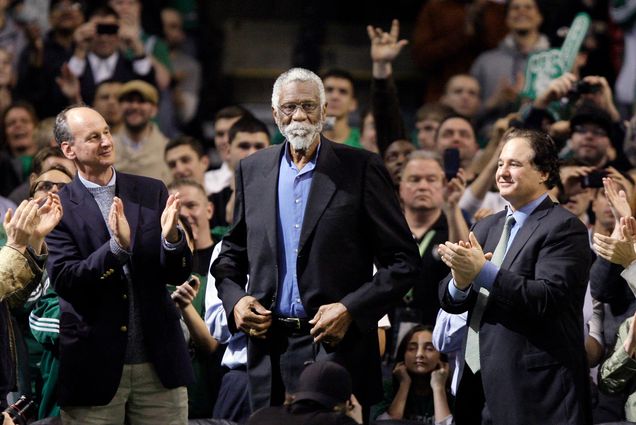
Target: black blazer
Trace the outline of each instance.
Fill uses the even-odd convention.
[[[336,349],[339,361],[352,373],[354,392],[363,404],[380,401],[382,394],[376,322],[421,278],[419,253],[399,206],[389,175],[378,155],[334,143],[323,138],[321,144],[301,230],[297,266],[298,283],[302,303],[309,317],[313,317],[321,305],[342,302],[354,319],[350,329]],[[245,294],[246,274],[250,276],[247,294],[254,296],[267,308],[275,307],[278,286],[277,241],[277,191],[280,160],[286,143],[258,152],[241,161],[237,171],[234,225],[223,241],[222,251],[211,269],[232,330],[236,330],[233,318],[233,307]],[[265,354],[259,352],[260,341],[249,341],[248,357]],[[259,397],[267,395],[250,394],[256,407]],[[373,262],[379,271],[373,276]]]
[[[480,328],[481,375],[486,402],[495,424],[535,425],[540,424],[580,425],[591,424],[591,410],[589,396],[588,368],[585,355],[582,310],[591,261],[587,229],[575,216],[546,198],[529,217],[514,239],[504,259],[491,291]],[[477,223],[473,230],[485,252],[494,252],[502,232],[506,212],[500,212]],[[466,301],[456,304],[448,294],[449,276],[440,287],[442,309],[452,313],[469,312],[468,322],[478,293],[472,290]],[[458,400],[457,409],[463,409]]]
[[[47,238],[49,248],[48,269],[53,287],[60,297],[60,339],[59,405],[105,405],[113,398],[120,381],[128,335],[122,327],[128,324],[127,282],[122,265],[110,251],[108,230],[98,206],[91,194],[77,177],[59,193],[64,211],[63,219]],[[133,283],[142,295],[135,300],[140,304],[141,320],[147,354],[164,386],[170,388],[186,385],[194,379],[191,364],[180,325],[178,312],[166,289],[166,284],[178,285],[184,282],[190,274],[192,257],[187,245],[173,251],[164,249],[161,239],[160,217],[165,207],[168,194],[164,184],[157,180],[118,172],[116,178],[117,194],[123,200],[125,214],[131,229],[132,255],[129,262]]]

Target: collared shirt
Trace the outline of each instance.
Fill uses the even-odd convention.
[[[102,186],[96,183],[90,181],[82,177],[81,173],[78,172],[77,175],[83,185],[88,188],[97,188],[102,187]],[[113,167],[111,167],[113,174],[110,180],[105,186],[107,187],[114,186],[116,183],[116,173]]]
[[[115,52],[110,56],[104,59],[99,57],[93,53],[89,51],[87,58],[92,71],[95,84],[98,84],[102,81],[109,79],[113,77],[119,56],[119,52]],[[133,59],[132,64],[134,72],[139,75],[147,75],[151,71],[152,65],[151,60],[146,56]],[[69,69],[75,76],[79,78],[83,76],[86,66],[86,61],[74,55],[73,55],[68,63]]]
[[[277,219],[279,288],[277,293],[275,311],[279,315],[291,317],[307,317],[303,306],[298,288],[297,265],[298,250],[304,215],[313,177],[313,175],[320,149],[320,144],[313,158],[299,171],[290,154],[290,144],[286,142],[283,155],[280,162],[278,186],[278,214]]]
[[[549,194],[545,193],[538,198],[530,202],[517,210],[513,212],[509,205],[507,208],[506,218],[511,215],[515,218],[515,223],[511,230],[506,249],[506,253],[514,240],[518,232],[523,226],[528,218],[532,213],[546,198]],[[500,268],[488,260],[482,268],[472,283],[472,290],[478,291],[482,286],[490,291]],[[449,285],[449,293],[454,301],[462,301],[469,295],[469,291],[461,291],[455,285],[454,278]]]

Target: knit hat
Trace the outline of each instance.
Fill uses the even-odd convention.
[[[294,402],[305,400],[311,400],[319,403],[330,410],[337,405],[345,402],[350,399],[352,391],[352,383],[351,378],[347,370],[339,364],[329,361],[320,361],[309,365],[303,371],[300,376],[297,391],[294,395]]]
[[[605,131],[610,139],[612,138],[613,124],[609,113],[603,109],[593,104],[585,103],[579,107],[570,120],[570,127],[572,130],[576,126],[587,124],[594,124],[605,130]]]

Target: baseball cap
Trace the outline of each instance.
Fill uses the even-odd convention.
[[[343,366],[331,361],[320,361],[309,365],[304,369],[300,376],[297,390],[294,396],[294,402],[305,400],[311,400],[319,403],[329,409],[334,407],[349,400],[352,392],[352,383],[351,378],[348,372]]]
[[[133,80],[124,84],[120,89],[118,96],[118,100],[122,100],[123,97],[132,93],[137,93],[141,95],[144,100],[157,105],[159,98],[158,92],[156,88],[150,84],[144,81],[140,80]]]

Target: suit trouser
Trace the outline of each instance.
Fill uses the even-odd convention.
[[[61,415],[63,424],[80,425],[117,425],[125,423],[129,425],[150,425],[163,424],[186,425],[188,420],[188,401],[187,390],[185,386],[167,390],[161,383],[151,363],[124,365],[121,380],[115,396],[106,406],[64,406],[61,411]],[[99,381],[94,384],[99,386]]]

